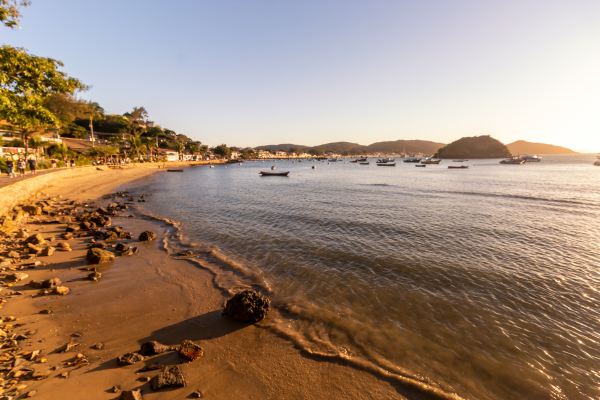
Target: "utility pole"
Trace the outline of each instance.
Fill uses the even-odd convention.
[[[90,117],[90,127],[91,135],[92,147],[95,147],[95,142],[93,130],[93,117]]]

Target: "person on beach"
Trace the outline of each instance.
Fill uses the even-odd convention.
[[[17,167],[19,171],[20,175],[20,177],[24,177],[26,172],[26,164],[24,159],[20,157],[17,163]]]
[[[51,161],[52,169],[56,169],[57,167],[57,160],[54,158],[52,158]]]
[[[71,168],[75,168],[75,160],[73,159],[70,160]]]
[[[36,175],[36,170],[37,164],[35,158],[31,157],[28,161],[30,170],[32,175]]]
[[[6,165],[8,170],[8,174],[9,178],[13,178],[14,176],[16,179],[16,175],[14,171],[14,163],[12,159],[12,158],[8,157],[6,161]]]

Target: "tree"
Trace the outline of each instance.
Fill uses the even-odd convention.
[[[93,127],[93,121],[96,116],[104,116],[105,110],[96,102],[92,102],[91,100],[86,103],[87,107],[85,113],[89,117],[90,137],[92,141],[92,147],[95,141]]]
[[[19,7],[29,6],[31,2],[27,0],[19,0],[21,1],[14,0],[12,5],[10,0],[0,0],[0,23],[9,28],[20,27],[18,20],[22,15],[20,14]]]
[[[181,160],[183,151],[184,149],[184,144],[181,142],[178,141],[174,143],[174,150],[176,150],[178,154],[180,160]]]
[[[4,137],[2,136],[0,136],[0,147],[3,147],[4,145]]]
[[[153,154],[153,150],[158,148],[158,147],[154,139],[150,137],[146,137],[141,139],[142,143],[148,150],[150,153],[151,158]]]
[[[38,158],[38,152],[37,150],[41,148],[47,147],[47,143],[43,141],[39,135],[35,135],[30,138],[29,141],[28,145],[35,150],[35,155],[36,161]]]
[[[214,152],[216,155],[220,155],[222,157],[230,157],[231,155],[231,151],[227,146],[226,144],[222,144],[216,147],[215,146]]]
[[[28,141],[31,136],[42,133],[47,127],[59,125],[59,119],[43,104],[43,100],[49,97],[54,93],[63,94],[71,94],[78,90],[84,90],[87,86],[57,69],[64,66],[62,62],[49,58],[39,57],[29,54],[22,48],[15,48],[4,44],[0,49],[0,120],[5,120],[16,128],[26,147],[26,157],[28,153]]]
[[[193,157],[194,156],[198,154],[198,146],[196,145],[189,145],[188,147]]]
[[[137,137],[131,137],[130,139],[129,137],[129,142],[131,154],[137,156],[133,159],[139,159],[140,157],[140,152],[143,151],[144,147],[145,147],[142,143],[141,139]]]
[[[53,156],[56,155],[60,155],[64,162],[65,159],[68,155],[69,151],[67,146],[63,143],[59,144],[54,144],[50,146],[49,151]]]

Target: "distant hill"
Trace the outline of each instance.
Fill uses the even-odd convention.
[[[510,156],[511,152],[506,145],[488,135],[483,136],[464,137],[453,142],[442,148],[437,152],[436,157],[443,158],[466,158],[470,159],[483,158],[502,158]]]
[[[442,147],[446,144],[422,140],[398,140],[396,141],[378,142],[367,146],[367,150],[372,153],[380,152],[383,153],[402,153],[405,149],[407,153],[421,153],[432,154],[438,151]]]
[[[283,151],[287,151],[291,148],[299,148],[304,149],[308,147],[308,146],[292,144],[280,144],[276,145],[270,145],[258,146],[254,149],[265,150]]]
[[[529,142],[521,140],[508,144],[507,146],[511,153],[512,154],[575,154],[578,153],[570,149],[564,147],[541,143]]]
[[[421,140],[396,140],[398,141],[377,142],[367,146],[356,143],[346,142],[337,142],[324,144],[310,147],[302,145],[288,144],[257,146],[256,149],[266,150],[268,149],[286,151],[291,148],[300,148],[306,151],[312,149],[316,149],[341,154],[341,153],[353,151],[357,153],[402,153],[405,149],[407,153],[434,153],[445,144]]]

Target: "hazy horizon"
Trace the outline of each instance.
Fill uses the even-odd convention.
[[[600,152],[600,74],[599,2],[513,1],[498,3],[424,1],[417,3],[389,1],[227,1],[180,2],[136,1],[77,2],[73,0],[33,1],[31,6],[22,9],[21,29],[4,30],[3,43],[26,48],[34,54],[64,61],[64,71],[94,87],[82,97],[98,101],[109,113],[122,114],[136,106],[144,106],[154,122],[212,146],[221,143],[240,146],[286,143],[313,145],[342,141],[361,143],[415,139],[449,143],[463,136],[490,135],[505,143],[522,140]]]

